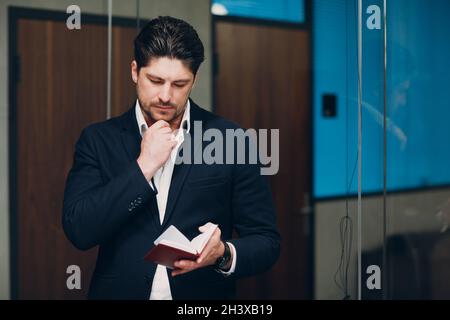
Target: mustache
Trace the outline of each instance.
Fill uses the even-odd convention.
[[[152,107],[170,107],[177,108],[177,105],[174,104],[169,102],[170,103],[161,103],[157,102],[159,103],[151,103],[150,107],[154,106]]]

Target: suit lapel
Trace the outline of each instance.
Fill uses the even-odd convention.
[[[170,187],[167,201],[167,205],[163,223],[161,228],[165,229],[169,221],[174,210],[175,205],[181,192],[182,188],[191,168],[191,165],[185,164],[174,165],[174,168]]]
[[[192,164],[184,164],[182,163],[174,166],[171,183],[168,196],[166,210],[162,227],[164,229],[166,228],[170,219],[172,215],[180,194],[183,188],[186,179],[191,169]],[[190,101],[191,105],[190,124],[191,145],[191,161],[193,161],[194,149],[194,125],[194,121],[202,121],[201,116],[199,112],[200,107],[198,107],[191,99]],[[196,134],[201,134],[200,132]],[[194,150],[197,152],[199,150]]]
[[[128,155],[130,161],[135,161],[139,155],[140,151],[140,144],[142,139],[139,131],[137,122],[135,114],[135,109],[133,106],[130,110],[121,116],[122,130],[121,135],[121,139],[124,147]]]

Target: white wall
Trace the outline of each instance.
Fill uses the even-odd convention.
[[[334,282],[334,276],[338,268],[341,252],[339,227],[340,219],[346,214],[346,206],[345,199],[339,200],[317,202],[315,208],[315,230],[314,235],[315,246],[314,250],[315,256],[315,299],[342,299],[343,295]],[[388,235],[415,232],[439,231],[450,223],[450,211],[443,215],[439,214],[440,208],[450,200],[450,189],[439,190],[390,195],[387,201],[387,231]],[[362,250],[370,250],[382,245],[383,233],[383,201],[381,196],[363,198],[362,215]],[[357,202],[352,198],[349,202],[349,215],[353,222],[353,226],[351,258],[349,266],[349,291],[354,300],[357,296]]]
[[[63,11],[71,4],[75,4],[81,7],[81,14],[87,13],[107,15],[107,0],[48,0],[44,1],[38,0],[0,0],[0,299],[8,299],[10,295],[9,244],[9,201],[8,148],[8,30],[7,8],[11,5],[15,6]],[[154,0],[150,1],[140,1],[140,18],[150,18],[160,15],[171,15],[185,20],[192,24],[197,31],[205,47],[205,54],[206,60],[200,69],[197,83],[192,95],[195,101],[207,109],[211,109],[212,94],[211,63],[211,31],[210,0]],[[135,17],[136,13],[136,0],[113,0],[113,14],[118,16]]]

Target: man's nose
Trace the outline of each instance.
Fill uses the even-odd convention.
[[[159,99],[164,103],[169,103],[171,98],[171,90],[170,85],[164,85],[161,89],[159,93]]]

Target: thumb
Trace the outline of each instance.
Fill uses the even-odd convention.
[[[209,222],[199,227],[199,231],[203,233],[204,232],[207,230],[207,226],[211,223]]]

